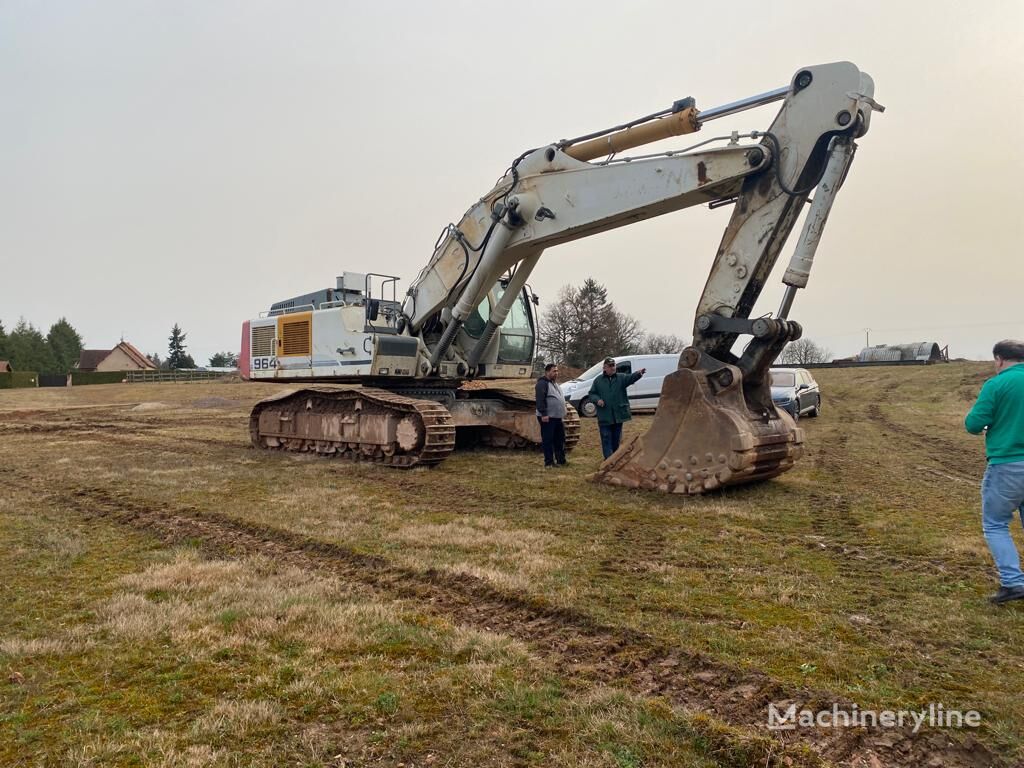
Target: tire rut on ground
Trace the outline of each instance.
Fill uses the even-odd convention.
[[[1004,764],[982,744],[969,737],[956,744],[942,731],[914,734],[908,729],[813,729],[770,733],[763,728],[769,703],[785,702],[815,710],[837,706],[848,709],[852,704],[825,692],[789,687],[761,673],[737,669],[668,645],[635,630],[602,625],[581,611],[552,607],[541,599],[507,594],[474,577],[432,570],[418,571],[401,567],[381,557],[359,553],[337,544],[320,541],[292,532],[217,515],[187,506],[166,509],[104,487],[82,486],[46,492],[33,478],[9,470],[3,473],[83,516],[109,519],[148,532],[168,543],[197,542],[210,552],[232,556],[259,555],[304,568],[320,569],[391,597],[414,600],[425,609],[454,622],[501,633],[525,642],[564,678],[622,686],[646,697],[659,697],[688,712],[708,714],[732,726],[777,737],[779,744],[764,754],[764,765],[787,765],[808,747],[824,761],[847,766],[871,765],[876,755],[887,766],[998,766]]]
[[[667,545],[664,528],[645,524],[641,521],[628,520],[617,525],[614,531],[605,556],[598,565],[598,572],[609,574],[642,574],[651,570],[652,565],[665,563],[663,556]]]
[[[918,432],[907,426],[896,422],[883,414],[880,406],[876,403],[870,403],[866,410],[867,418],[883,429],[893,433],[928,453],[929,457],[952,479],[968,482],[974,484],[980,481],[980,469],[977,476],[970,476],[966,470],[965,463],[973,469],[977,467],[983,470],[983,462],[977,458],[965,457],[963,447],[940,436]]]
[[[206,445],[222,449],[234,447],[234,442],[190,435],[178,436],[166,435],[166,430],[170,428],[168,424],[138,421],[115,423],[98,421],[74,420],[54,421],[16,421],[0,424],[0,434],[19,436],[45,434],[75,436],[79,437],[102,436],[102,441],[139,448],[141,443],[153,444],[161,449],[180,453],[183,445]],[[249,449],[249,444],[238,443],[240,449]]]
[[[987,563],[965,556],[954,558],[951,553],[940,558],[929,554],[906,552],[895,553],[889,549],[869,542],[847,493],[821,490],[810,493],[818,511],[811,521],[814,539],[806,543],[811,548],[826,549],[842,557],[840,570],[898,569],[930,574],[946,574],[952,571],[960,573],[969,570],[987,574]],[[847,431],[837,431],[823,436],[812,458],[814,465],[824,471],[842,476],[847,469],[844,461],[850,436]],[[930,436],[922,436],[883,417],[877,404],[868,404],[868,417],[871,422],[886,429],[909,437],[921,447],[930,448],[930,443],[921,441]],[[834,404],[836,413],[845,421],[854,414],[837,398]],[[855,483],[845,482],[840,487],[855,487]],[[944,443],[948,451],[954,450],[952,444]],[[950,475],[948,479],[963,480]],[[933,439],[943,444],[941,437]]]

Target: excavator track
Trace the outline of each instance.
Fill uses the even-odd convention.
[[[436,465],[445,459],[455,447],[455,427],[450,413],[444,406],[433,401],[408,397],[385,390],[366,388],[340,389],[312,387],[284,393],[258,402],[250,415],[250,433],[254,447],[265,449],[310,452],[358,461],[369,461],[400,468]]]
[[[493,427],[484,437],[484,444],[490,447],[505,447],[516,448],[538,446],[540,442],[539,425],[534,429],[536,422],[536,405],[534,399],[510,390],[497,388],[459,390],[471,401],[475,399],[497,400],[501,402],[507,410],[519,415],[520,428],[516,430]],[[564,421],[566,451],[572,450],[579,443],[581,426],[579,417],[574,408],[567,405]]]

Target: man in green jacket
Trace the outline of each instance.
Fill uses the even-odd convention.
[[[596,405],[603,454],[606,459],[619,448],[623,423],[631,419],[631,413],[626,389],[641,378],[646,371],[646,367],[629,375],[616,372],[616,364],[613,358],[609,357],[604,360],[602,373],[595,378],[588,396]]]
[[[1019,513],[1024,524],[1024,341],[1003,340],[992,348],[997,374],[985,382],[974,405],[965,418],[965,428],[972,434],[985,433],[985,445],[988,464],[981,486],[983,532],[999,573],[1000,589],[989,599],[997,604],[1024,599],[1024,573],[1009,530],[1015,511]]]

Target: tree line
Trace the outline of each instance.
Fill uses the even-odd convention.
[[[66,373],[71,371],[77,363],[82,349],[82,337],[64,317],[52,325],[45,336],[32,324],[21,318],[9,333],[0,321],[0,360],[8,360],[13,370],[33,371],[41,373]]]
[[[607,288],[591,278],[587,278],[581,286],[566,285],[561,288],[554,302],[543,314],[538,336],[539,347],[545,358],[575,368],[587,368],[609,355],[679,353],[688,345],[685,340],[673,334],[648,334],[636,319],[618,310],[609,298]]]
[[[689,343],[678,335],[647,333],[636,319],[618,310],[610,299],[606,287],[588,277],[581,286],[566,285],[561,288],[554,302],[543,313],[538,335],[538,345],[543,359],[576,368],[587,368],[609,355],[616,356],[639,354],[674,354],[682,351]],[[831,352],[808,339],[802,339],[788,344],[778,359],[782,364],[795,365],[828,362],[832,357]]]
[[[55,374],[69,373],[75,369],[79,361],[84,344],[82,335],[63,317],[52,325],[46,335],[22,317],[8,333],[0,320],[0,360],[8,360],[13,370]],[[195,360],[186,352],[186,335],[176,323],[172,329],[169,339],[167,358],[162,360],[157,353],[147,354],[147,358],[159,368],[165,370],[192,369],[196,367]],[[210,358],[208,365],[212,367],[235,367],[238,361],[237,354],[230,352],[218,352]]]

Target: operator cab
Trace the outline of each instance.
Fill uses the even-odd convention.
[[[528,287],[524,287],[500,328],[497,363],[530,364],[533,360],[535,345],[535,323],[532,305],[539,301]],[[504,295],[508,281],[504,279],[499,281],[464,323],[462,330],[473,339],[479,339],[483,332],[490,314],[491,307],[497,305]]]

